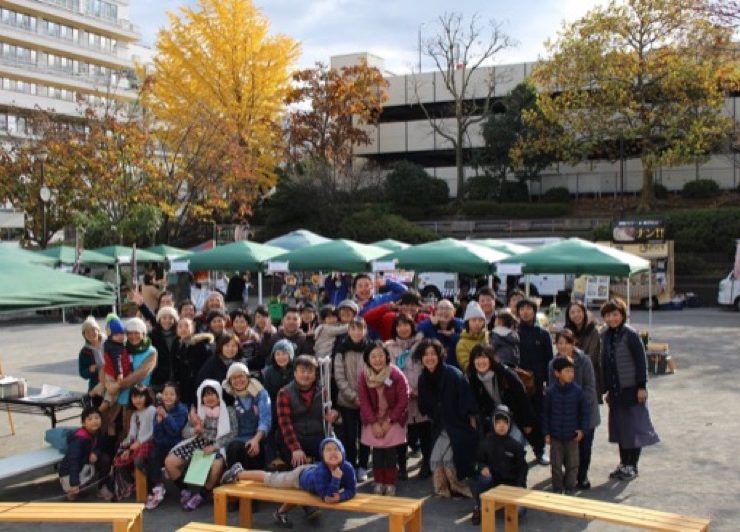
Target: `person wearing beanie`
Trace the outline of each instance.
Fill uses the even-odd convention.
[[[151,334],[151,338],[152,346],[157,350],[158,356],[157,366],[152,375],[152,385],[155,392],[159,392],[165,383],[176,379],[176,370],[175,355],[179,350],[179,339],[177,333],[177,323],[179,320],[179,315],[177,311],[174,307],[166,306],[159,309],[156,316],[156,323],[153,328]]]
[[[353,320],[359,313],[359,305],[354,301],[350,299],[343,300],[337,305],[336,310],[339,317],[339,321],[343,324],[347,324]]]
[[[147,327],[144,321],[139,318],[131,318],[126,323],[127,338],[126,349],[131,361],[131,371],[120,384],[121,391],[118,398],[119,405],[126,407],[129,403],[129,389],[136,384],[150,385],[152,374],[158,363],[158,353],[152,345],[151,340],[147,335]]]
[[[459,368],[464,372],[466,372],[470,359],[470,354],[473,347],[477,345],[489,345],[489,333],[486,324],[486,317],[480,305],[475,301],[471,301],[466,308],[464,318],[464,327],[456,347],[456,357]]]
[[[263,376],[262,380],[271,401],[271,413],[272,417],[271,430],[268,434],[267,440],[265,448],[266,452],[266,463],[271,463],[277,455],[277,444],[276,440],[277,424],[277,401],[278,391],[293,381],[294,367],[293,368],[294,352],[294,345],[288,340],[284,339],[275,343],[272,349],[269,361],[263,371]]]
[[[543,403],[542,430],[546,444],[550,446],[552,485],[553,492],[571,494],[575,493],[579,463],[579,444],[588,429],[590,410],[587,397],[582,388],[574,382],[575,376],[575,363],[567,357],[560,356],[554,359],[552,365],[555,381],[546,389]]]
[[[93,316],[89,316],[83,321],[81,329],[83,338],[86,342],[78,354],[78,372],[80,377],[88,381],[88,393],[90,397],[96,398],[97,404],[94,406],[100,406],[100,402],[104,393],[104,387],[100,379],[104,365],[104,344],[106,337],[102,332],[100,326]]]
[[[317,496],[325,503],[336,503],[348,500],[354,497],[356,492],[356,480],[354,470],[351,464],[346,460],[344,447],[338,439],[329,437],[322,440],[319,446],[319,452],[321,459],[318,463],[301,465],[288,472],[267,472],[259,470],[244,470],[239,463],[235,464],[229,470],[225,472],[221,479],[222,484],[234,483],[240,480],[249,480],[263,483],[267,486],[280,489],[300,489]],[[284,528],[293,527],[287,513],[295,506],[287,503],[280,506],[273,516],[277,525]]]
[[[455,306],[449,299],[443,299],[437,303],[436,307],[433,315],[419,323],[416,330],[425,337],[439,340],[445,348],[447,353],[446,360],[446,364],[458,367],[456,355],[456,348],[459,338],[464,326],[463,320],[455,316]]]
[[[264,360],[269,360],[274,344],[283,339],[287,339],[294,344],[296,356],[302,354],[313,354],[313,343],[307,339],[306,335],[301,328],[301,320],[299,310],[295,307],[289,307],[284,313],[279,330],[268,339],[262,341],[262,356]]]
[[[272,428],[272,410],[269,394],[258,380],[250,377],[249,368],[241,362],[235,362],[229,368],[225,379],[222,384],[224,392],[234,397],[234,408],[236,420],[235,437],[226,447],[226,459],[227,467],[239,463],[246,469],[265,469],[265,455],[264,451],[266,438]]]
[[[105,388],[104,403],[108,403],[101,407],[103,412],[107,411],[109,407],[117,402],[118,394],[118,388],[124,377],[131,372],[131,360],[125,345],[125,340],[126,328],[121,320],[116,315],[108,314],[106,324],[106,329],[108,333],[108,337],[103,345],[104,359],[104,384]]]
[[[534,300],[527,298],[523,298],[516,304],[516,315],[520,321],[517,330],[519,336],[520,368],[533,373],[534,377],[535,391],[530,397],[531,404],[536,416],[536,422],[534,428],[527,436],[539,464],[544,466],[549,464],[549,459],[545,451],[544,435],[541,429],[541,421],[543,413],[543,392],[548,380],[548,365],[553,356],[553,345],[549,332],[541,327],[537,322],[536,317],[538,306]]]
[[[501,404],[494,409],[492,430],[479,444],[476,455],[476,460],[478,475],[476,481],[471,485],[475,503],[472,519],[472,525],[480,525],[481,518],[480,505],[480,494],[498,485],[507,485],[525,488],[528,470],[524,449],[520,443],[510,435],[512,424],[512,414],[506,405]]]

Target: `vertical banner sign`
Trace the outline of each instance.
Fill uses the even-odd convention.
[[[740,238],[736,242],[736,253],[734,267],[734,277],[735,281],[740,280]]]
[[[79,234],[79,231],[76,227],[75,232],[75,261],[73,269],[73,273],[79,273],[80,269],[81,256],[83,244]]]
[[[138,289],[138,272],[136,258],[136,244],[134,243],[132,247],[131,263],[132,275],[132,281],[133,289],[136,290]]]

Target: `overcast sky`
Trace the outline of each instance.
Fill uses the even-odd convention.
[[[572,21],[580,17],[595,5],[605,3],[600,0],[460,0],[453,2],[446,0],[256,0],[257,4],[271,21],[273,31],[288,35],[302,42],[301,66],[309,66],[318,60],[328,64],[330,56],[363,51],[367,51],[384,58],[386,70],[401,74],[408,72],[418,64],[418,34],[420,26],[423,35],[432,33],[436,17],[450,9],[461,11],[466,17],[476,13],[484,20],[493,19],[501,24],[504,31],[519,43],[517,47],[502,54],[497,62],[501,64],[536,60],[544,54],[543,41],[556,35],[564,20]],[[143,45],[154,46],[157,31],[168,23],[165,12],[177,10],[179,6],[196,4],[196,0],[130,0],[130,21],[141,28]],[[423,61],[423,70],[431,70],[431,65]]]

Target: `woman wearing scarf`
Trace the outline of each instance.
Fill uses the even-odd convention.
[[[266,436],[270,433],[272,422],[271,402],[268,393],[259,381],[250,377],[249,370],[245,364],[237,362],[230,365],[223,383],[223,389],[225,393],[234,397],[234,409],[237,422],[235,438],[228,444],[226,451],[227,468],[239,462],[245,470],[258,469],[264,469],[265,463],[264,443]]]
[[[637,332],[625,323],[627,315],[625,302],[615,298],[602,305],[601,312],[607,326],[601,338],[603,369],[606,401],[609,406],[608,426],[610,443],[618,443],[621,461],[616,469],[610,474],[610,478],[627,481],[632,480],[638,476],[638,463],[642,447],[652,445],[658,442],[659,438],[653,427],[647,407],[647,365],[645,348]]]
[[[98,323],[93,316],[88,316],[81,325],[82,333],[85,343],[78,355],[78,372],[80,377],[88,381],[88,393],[90,397],[97,397],[94,401],[95,406],[99,406],[104,392],[104,388],[100,382],[100,374],[103,368],[104,363],[103,352],[103,344],[106,338],[102,332]]]
[[[373,458],[373,474],[375,482],[374,494],[394,496],[396,492],[396,483],[398,474],[397,463],[397,446],[406,444],[406,427],[409,393],[407,380],[401,371],[391,364],[391,354],[379,341],[367,347],[363,355],[364,367],[361,371],[358,381],[358,394],[360,406],[362,427],[361,436],[362,443],[372,448]]]
[[[515,372],[501,362],[491,346],[485,346],[477,345],[472,349],[470,362],[467,372],[467,377],[478,408],[478,426],[481,436],[485,436],[492,428],[493,415],[496,408],[502,404],[507,406],[512,414],[512,418],[509,435],[520,443],[524,447],[527,441],[522,433],[528,434],[533,428],[535,421],[535,415],[523,384]]]
[[[422,369],[421,360],[414,360],[412,354],[416,345],[421,338],[422,334],[416,334],[415,321],[403,314],[399,314],[395,319],[392,326],[392,333],[393,339],[386,342],[385,345],[391,355],[391,362],[402,371],[408,382],[409,388],[409,398],[407,432],[407,440],[398,447],[399,479],[404,480],[408,479],[407,468],[407,458],[408,446],[421,450],[423,458],[418,478],[427,478],[431,474],[429,468],[429,455],[431,451],[431,424],[426,416],[421,415],[418,408],[418,380]]]
[[[433,442],[430,460],[435,493],[443,497],[451,497],[453,492],[472,498],[471,490],[464,480],[473,473],[474,460],[478,439],[475,423],[477,408],[470,387],[460,370],[445,363],[445,350],[438,340],[423,339],[418,345],[414,357],[420,359],[424,368],[419,379],[419,411],[432,419],[432,438]]]

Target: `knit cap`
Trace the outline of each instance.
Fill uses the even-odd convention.
[[[130,319],[126,323],[126,329],[125,327],[126,332],[138,332],[142,334],[142,335],[146,335],[148,330],[146,325],[144,321],[139,318],[135,317]]]
[[[123,334],[126,332],[126,328],[123,323],[117,315],[113,314],[109,314],[106,319],[106,329],[109,335],[110,336],[118,334]]]
[[[156,316],[156,321],[159,322],[162,316],[168,315],[172,317],[175,321],[179,321],[179,315],[177,311],[174,307],[168,306],[164,306],[159,309]]]
[[[479,304],[475,301],[470,301],[466,307],[464,318],[465,322],[473,318],[480,318],[485,320],[485,314]]]
[[[275,343],[272,349],[271,354],[273,354],[278,351],[286,352],[289,356],[289,358],[292,362],[295,354],[295,349],[293,343],[286,339],[281,339]]]
[[[359,307],[357,303],[349,299],[345,299],[338,304],[337,309],[337,313],[343,308],[348,308],[353,311],[355,315],[359,314]]]

